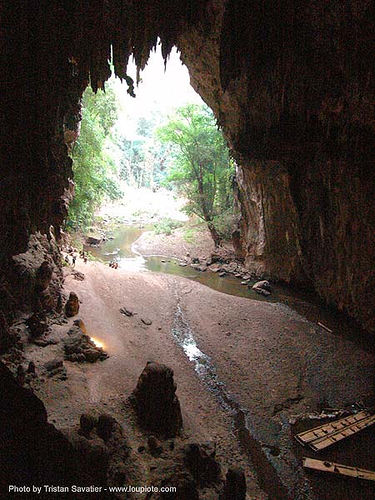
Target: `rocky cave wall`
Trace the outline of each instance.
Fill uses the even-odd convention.
[[[327,302],[334,304],[356,318],[369,330],[374,331],[375,225],[373,205],[375,184],[372,155],[374,143],[374,72],[372,42],[374,6],[372,1],[349,0],[345,2],[252,0],[138,1],[124,0],[65,2],[34,1],[25,9],[23,2],[16,0],[1,7],[3,68],[1,161],[0,228],[2,238],[0,260],[3,271],[0,283],[0,297],[5,315],[30,302],[30,287],[16,287],[21,275],[13,256],[25,252],[31,235],[39,231],[51,241],[50,225],[54,226],[57,234],[66,214],[67,202],[71,194],[71,164],[63,138],[65,125],[79,121],[79,97],[90,79],[93,88],[103,87],[110,74],[108,60],[113,46],[114,72],[133,86],[126,74],[127,60],[132,53],[140,70],[145,66],[150,51],[160,38],[166,59],[172,46],[177,45],[190,71],[192,84],[214,111],[238,163],[239,195],[242,208],[240,253],[248,266],[274,278],[312,285]]]
[[[242,215],[240,223],[241,235],[239,253],[249,268],[269,277],[314,288],[326,302],[339,308],[358,320],[369,331],[375,331],[375,296],[373,292],[375,276],[375,244],[374,95],[374,52],[371,40],[375,16],[374,3],[369,1],[327,2],[242,1],[211,2],[211,31],[193,30],[179,38],[183,59],[190,71],[192,84],[214,111],[225,133],[238,164],[238,181]]]

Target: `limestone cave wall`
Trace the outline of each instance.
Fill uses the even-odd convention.
[[[373,2],[292,2],[233,2],[211,2],[211,30],[203,32],[196,29],[184,34],[179,41],[182,57],[190,71],[192,84],[214,111],[224,131],[238,164],[239,196],[242,210],[240,248],[239,252],[249,267],[263,275],[293,283],[302,283],[315,289],[324,300],[355,317],[368,330],[375,331],[375,306],[374,281],[375,259],[374,82],[374,59],[371,41],[375,11]]]
[[[2,55],[0,228],[1,234],[0,263],[3,270],[0,285],[3,312],[7,318],[12,295],[18,304],[28,301],[28,293],[13,293],[17,287],[14,256],[27,251],[31,235],[39,231],[49,237],[52,224],[57,234],[65,216],[70,192],[71,164],[64,141],[64,125],[69,128],[79,121],[79,99],[89,79],[94,90],[103,87],[111,72],[108,61],[113,47],[114,72],[133,86],[126,73],[128,59],[132,53],[140,70],[145,66],[150,51],[160,39],[165,59],[173,45],[177,45],[190,71],[192,84],[214,111],[237,161],[239,170],[239,196],[242,208],[241,229],[241,252],[247,264],[260,272],[285,281],[310,283],[325,300],[354,316],[369,330],[374,331],[375,232],[373,151],[374,147],[374,67],[372,43],[374,4],[371,0],[324,1],[226,0],[159,0],[151,3],[144,0],[47,1],[23,2],[15,0],[0,6]]]

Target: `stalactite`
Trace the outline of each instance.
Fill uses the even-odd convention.
[[[68,18],[76,28],[69,31],[72,35],[70,57],[74,57],[78,62],[79,73],[84,76],[89,74],[92,88],[95,92],[111,75],[109,64],[112,48],[112,57],[115,75],[130,82],[130,93],[132,93],[131,83],[126,72],[130,55],[134,57],[138,75],[146,66],[150,53],[156,46],[160,37],[163,58],[166,61],[180,34],[190,26],[205,21],[207,0],[155,0],[151,3],[147,0],[82,0],[70,3],[66,8]]]

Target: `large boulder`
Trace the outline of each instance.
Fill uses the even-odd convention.
[[[103,240],[102,236],[101,235],[92,233],[93,234],[89,234],[86,238],[86,244],[89,245],[99,245]]]
[[[69,298],[65,305],[65,313],[67,317],[72,317],[78,314],[79,310],[79,300],[77,294],[74,292],[70,292]]]
[[[0,498],[9,498],[9,485],[23,485],[32,487],[32,485],[48,485],[97,484],[96,471],[87,467],[85,456],[79,457],[64,435],[53,426],[47,422],[47,413],[43,404],[32,391],[19,385],[4,364],[0,363]],[[42,494],[40,498],[47,498]]]
[[[89,336],[83,333],[79,326],[75,325],[68,332],[68,336],[64,340],[64,351],[66,360],[76,362],[88,362],[93,363],[97,361],[106,359],[109,355],[100,347],[96,346]]]
[[[252,287],[253,290],[257,293],[265,296],[269,296],[271,293],[271,287],[269,281],[265,280],[263,280],[255,283]]]
[[[173,371],[165,365],[154,362],[148,362],[140,376],[136,387],[131,397],[131,400],[136,411],[140,425],[155,434],[166,438],[176,436],[182,427],[182,418],[179,400],[176,395],[176,385],[173,378]]]

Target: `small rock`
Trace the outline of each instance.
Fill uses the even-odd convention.
[[[219,277],[223,277],[226,276],[226,272],[223,271],[219,273]]]
[[[241,281],[241,285],[248,285],[248,282],[246,281]]]
[[[48,323],[45,314],[41,313],[34,313],[26,322],[30,332],[30,336],[34,339],[40,337],[46,333],[49,329]]]
[[[124,316],[130,317],[134,315],[134,313],[126,308],[125,307],[121,307],[123,308],[120,308],[120,313],[126,315]]]
[[[148,438],[148,445],[151,455],[155,457],[159,456],[162,452],[162,447],[160,443],[156,437],[152,435],[151,434]]]
[[[142,323],[148,326],[150,326],[152,324],[152,320],[145,318],[141,318]]]
[[[181,262],[179,262],[179,266],[182,267],[187,267],[187,263]]]
[[[111,436],[116,423],[117,423],[115,419],[111,416],[106,414],[102,414],[101,416],[100,414],[96,427],[98,436],[102,438],[106,442]]]
[[[199,500],[200,497],[198,491],[197,486],[194,480],[191,476],[187,471],[177,470],[168,477],[162,480],[161,487],[171,487],[171,486],[176,488],[176,492],[167,492],[161,493],[160,500]]]
[[[83,273],[76,270],[72,270],[71,274],[72,274],[74,279],[79,281],[83,281],[85,279],[85,275]]]
[[[83,321],[80,319],[76,319],[75,321],[74,319],[73,325],[77,326],[84,334],[87,334],[87,330],[85,325]]]
[[[51,338],[44,336],[41,338],[33,339],[33,343],[38,346],[43,347],[45,347],[49,345],[55,345],[59,343],[59,340],[55,338]]]
[[[27,373],[34,374],[36,373],[36,369],[35,364],[33,361],[30,361],[27,369]]]
[[[16,379],[18,383],[18,384],[23,385],[25,382],[25,371],[22,365],[18,365],[17,368],[17,372]]]

